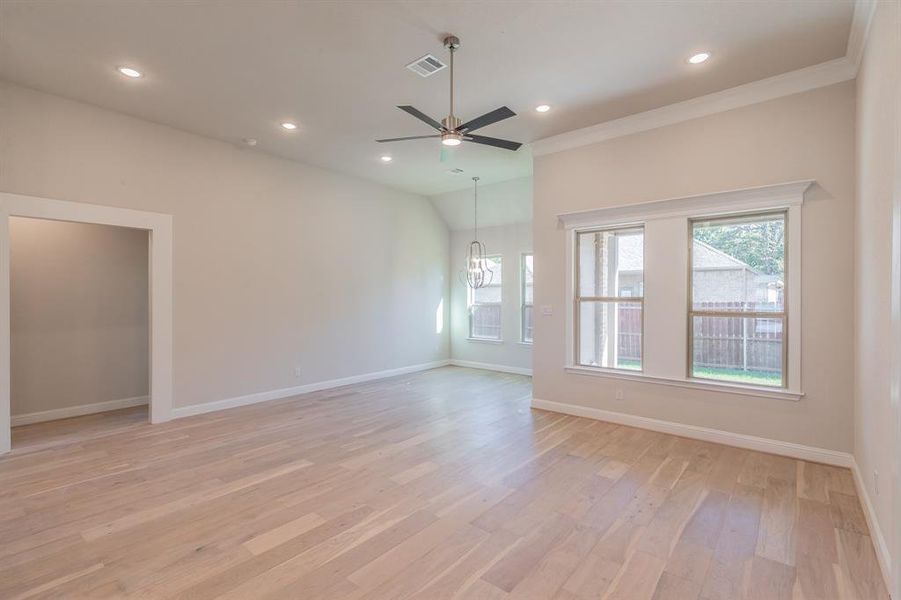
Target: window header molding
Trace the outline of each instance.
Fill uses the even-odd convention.
[[[660,200],[592,209],[588,210],[558,214],[559,221],[568,229],[604,225],[625,224],[664,218],[712,216],[719,213],[726,214],[800,206],[803,202],[805,192],[815,183],[813,179],[792,182]]]

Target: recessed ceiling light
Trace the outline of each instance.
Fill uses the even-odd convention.
[[[124,66],[119,66],[121,67],[117,67],[117,71],[121,74],[127,77],[132,78],[139,78],[143,76],[141,72],[133,68]]]
[[[706,61],[710,58],[711,54],[708,52],[700,52],[695,54],[688,58],[688,62],[691,64],[700,64]]]
[[[544,113],[549,111],[551,107],[549,105],[543,104],[535,107],[535,110],[540,113]]]
[[[394,159],[390,156],[388,155],[384,155],[380,157],[380,159],[381,161],[387,163],[392,161]]]
[[[284,129],[289,130],[295,130],[297,129],[297,125],[295,123],[291,122],[285,122],[281,123],[281,125]]]

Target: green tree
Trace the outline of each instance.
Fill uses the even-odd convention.
[[[759,272],[770,275],[784,276],[784,219],[774,220],[730,223],[721,225],[699,226],[694,227],[694,237],[720,251],[747,264]]]

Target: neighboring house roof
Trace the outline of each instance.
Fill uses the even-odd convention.
[[[694,240],[692,252],[692,263],[695,268],[708,269],[713,269],[734,268],[745,269],[757,273],[757,270],[744,262],[717,249],[704,242],[698,240]]]
[[[694,240],[693,249],[693,263],[697,269],[746,269],[757,274],[757,271],[742,261],[731,256],[699,240]],[[618,238],[619,250],[618,265],[620,271],[639,271],[643,269],[642,258],[642,237],[638,235],[623,235]]]

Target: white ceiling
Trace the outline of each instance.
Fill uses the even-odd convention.
[[[844,56],[854,5],[850,0],[571,2],[450,2],[353,1],[333,2],[182,2],[71,0],[59,3],[4,0],[0,6],[0,78],[234,143],[248,136],[260,139],[256,150],[313,164],[427,195],[468,187],[474,173],[486,184],[527,175],[532,171],[528,146],[515,153],[468,143],[456,149],[450,162],[440,163],[437,139],[377,145],[374,138],[429,134],[429,128],[393,106],[408,103],[439,119],[447,113],[447,70],[425,80],[404,69],[404,64],[428,52],[445,58],[440,39],[449,31],[461,37],[463,47],[457,55],[458,112],[465,120],[506,104],[520,115],[478,133],[527,142]],[[686,56],[700,49],[712,50],[714,58],[698,68],[685,63]],[[131,65],[147,73],[142,80],[127,80],[114,71],[114,65]],[[296,119],[300,130],[291,133],[280,130],[278,123]],[[554,107],[542,116],[531,110],[540,102]],[[390,165],[378,160],[386,151],[395,157]],[[452,167],[464,168],[465,177],[446,173]]]
[[[527,176],[507,181],[485,185],[480,181],[478,196],[478,223],[480,228],[519,223],[532,222],[533,193],[532,178]],[[465,176],[463,184],[466,188],[430,197],[431,201],[451,230],[468,230],[473,228],[474,189],[472,180]]]

